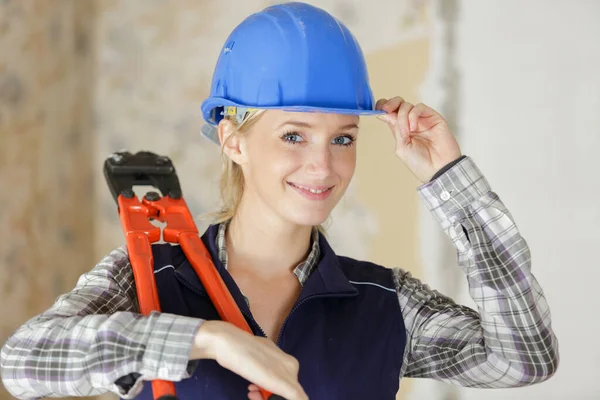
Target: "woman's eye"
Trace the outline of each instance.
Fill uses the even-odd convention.
[[[290,133],[286,133],[281,136],[281,140],[287,143],[294,144],[305,142],[304,138],[298,133],[292,132]],[[333,139],[331,143],[335,145],[344,146],[352,146],[355,140],[353,136],[347,135],[342,135],[344,136],[339,136]]]
[[[349,136],[339,136],[334,139],[333,139],[332,143],[337,145],[348,146],[352,145],[355,139]]]
[[[286,142],[288,142],[294,144],[302,142],[303,140],[302,136],[296,133],[287,133],[282,136],[282,140]]]

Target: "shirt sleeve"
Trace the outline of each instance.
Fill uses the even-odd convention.
[[[477,311],[456,303],[451,299],[430,288],[401,269],[394,269],[395,283],[407,331],[407,341],[402,374],[408,377],[426,377],[468,387],[517,387],[545,381],[555,373],[559,360],[557,339],[551,327],[550,311],[542,290],[531,271],[530,249],[521,235],[509,212],[471,159],[466,157],[436,179],[419,188],[419,194],[456,247],[459,264],[466,276],[470,295],[477,307]]]
[[[134,278],[125,247],[113,251],[96,265],[93,270],[81,276],[73,290],[59,297],[50,309],[28,321],[13,334],[2,348],[0,362],[3,384],[12,395],[21,399],[73,396],[91,396],[111,392],[125,398],[133,398],[140,392],[144,381],[158,379],[172,381],[178,381],[189,376],[194,363],[189,362],[189,356],[196,332],[203,321],[198,319],[157,312],[147,316],[139,314]],[[125,377],[130,384],[124,387],[115,383]]]

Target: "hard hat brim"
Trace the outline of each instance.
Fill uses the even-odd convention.
[[[241,104],[224,98],[212,97],[203,102],[201,107],[204,117],[207,122],[201,129],[202,136],[208,139],[212,142],[218,145],[220,144],[215,120],[212,116],[213,110],[218,107],[225,107],[229,106],[242,107],[248,107],[269,110],[280,110],[292,112],[312,112],[331,113],[349,115],[361,115],[365,116],[387,114],[382,110],[352,109],[303,106],[260,106]]]
[[[217,97],[210,97],[203,102],[201,108],[204,118],[208,124],[215,125],[219,122],[215,120],[212,114],[214,109],[218,107],[234,106],[237,107],[245,107],[269,110],[274,109],[293,112],[314,112],[331,113],[353,115],[376,115],[385,114],[386,112],[381,110],[365,109],[357,109],[335,108],[314,106],[298,105],[288,105],[284,106],[280,105],[274,106],[268,106],[241,104],[228,99]]]

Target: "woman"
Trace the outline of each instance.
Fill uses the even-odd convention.
[[[202,132],[221,146],[226,161],[222,184],[223,208],[203,237],[215,265],[256,335],[248,334],[219,319],[195,273],[177,246],[154,245],[155,273],[163,313],[138,315],[135,286],[125,247],[113,251],[47,311],[24,324],[2,348],[2,380],[9,391],[18,398],[96,394],[111,391],[125,398],[152,398],[148,380],[161,379],[175,381],[180,398],[230,399],[237,398],[262,399],[258,386],[290,399],[394,399],[401,377],[426,377],[472,387],[514,387],[542,382],[554,374],[558,363],[557,340],[551,328],[549,308],[539,285],[531,273],[529,250],[505,207],[470,158],[463,156],[443,117],[424,104],[413,105],[399,97],[373,102],[361,49],[345,26],[321,9],[301,3],[287,3],[250,16],[235,29],[223,47],[214,74],[211,95],[201,106],[208,125]],[[418,192],[456,246],[478,312],[457,304],[402,271],[334,255],[320,228],[344,193],[355,171],[359,115],[374,114],[388,125],[396,141],[395,153],[423,184]]]

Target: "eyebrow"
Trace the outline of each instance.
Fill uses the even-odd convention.
[[[305,122],[299,121],[295,121],[291,120],[293,121],[287,121],[281,124],[277,129],[279,129],[287,125],[292,125],[297,127],[306,128],[311,128],[314,126],[310,124]],[[359,125],[352,123],[338,128],[342,130],[347,129],[353,129],[351,128],[359,129]]]

